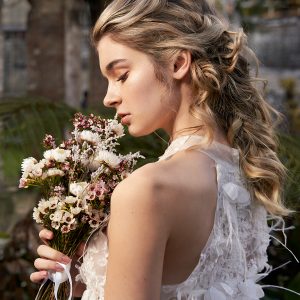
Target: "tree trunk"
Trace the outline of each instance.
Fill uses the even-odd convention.
[[[65,0],[65,102],[72,107],[79,108],[82,95],[82,61],[81,56],[83,37],[83,32],[82,25],[80,21],[81,14],[85,9],[83,0]]]
[[[28,17],[27,44],[28,60],[28,94],[47,98],[56,101],[63,101],[65,95],[64,90],[64,36],[64,1],[58,0],[30,0],[31,6],[31,10]]]
[[[99,66],[99,60],[98,55],[95,49],[92,49],[90,59],[90,87],[89,98],[90,106],[98,109],[103,113],[107,112],[107,109],[103,105],[103,99],[106,94],[107,84],[105,80],[101,74]],[[93,27],[104,8],[104,1],[98,1],[90,0],[88,2],[90,7],[91,23]]]
[[[4,53],[3,48],[4,50],[4,42],[2,26],[2,6],[3,0],[0,0],[0,98],[1,98],[3,94],[4,80],[4,63],[3,59],[4,57]]]

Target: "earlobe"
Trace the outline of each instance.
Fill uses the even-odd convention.
[[[173,64],[173,77],[176,79],[182,79],[188,72],[190,68],[191,60],[191,55],[189,51],[183,50],[178,53]]]

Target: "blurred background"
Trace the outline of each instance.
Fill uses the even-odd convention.
[[[46,133],[52,133],[59,141],[63,138],[74,112],[94,113],[111,118],[113,113],[103,107],[102,100],[106,90],[106,84],[99,71],[98,59],[89,39],[90,29],[105,6],[105,1],[88,0],[0,0],[0,299],[34,299],[38,287],[30,283],[29,275],[33,270],[32,264],[36,254],[35,250],[39,242],[37,236],[39,230],[32,220],[32,208],[39,199],[38,192],[30,190],[18,190],[18,183],[22,159],[29,156],[40,158],[42,151],[41,141]],[[211,0],[219,11],[236,27],[242,26],[247,33],[249,42],[260,60],[260,76],[268,81],[265,91],[267,100],[285,115],[284,119],[278,129],[280,144],[280,156],[289,171],[285,195],[289,207],[299,211],[300,203],[300,92],[300,0]],[[300,266],[289,252],[273,240],[269,249],[270,262],[274,268],[290,260],[288,265],[273,271],[262,283],[273,284],[300,291]],[[155,134],[147,137],[134,139],[128,136],[123,139],[120,151],[140,151],[148,158],[141,163],[153,161],[162,154],[167,144]],[[300,219],[298,211],[295,215],[286,219],[287,226],[295,226],[294,230],[287,231],[288,241],[287,245],[300,260]],[[300,299],[300,297],[278,289],[265,289],[265,299]],[[283,241],[281,232],[275,232],[276,237]]]

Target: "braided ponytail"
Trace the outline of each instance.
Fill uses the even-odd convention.
[[[95,45],[106,34],[112,34],[113,39],[148,55],[153,61],[158,79],[164,81],[164,70],[170,58],[183,49],[190,51],[192,59],[190,71],[193,95],[195,100],[190,107],[190,113],[205,124],[207,142],[212,141],[215,124],[227,133],[228,140],[231,146],[238,149],[240,154],[240,166],[247,180],[249,188],[255,199],[264,205],[271,215],[287,215],[290,211],[282,204],[282,187],[286,172],[276,153],[277,149],[277,142],[274,131],[272,117],[280,114],[266,102],[254,84],[257,80],[250,76],[249,64],[246,57],[250,56],[255,57],[246,44],[246,36],[242,30],[230,32],[206,1],[174,0],[114,0],[102,14],[95,25],[92,37]]]

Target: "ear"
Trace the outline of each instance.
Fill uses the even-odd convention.
[[[191,54],[190,52],[186,50],[181,50],[176,56],[173,62],[172,71],[174,80],[175,79],[181,80],[189,71],[191,63]]]

